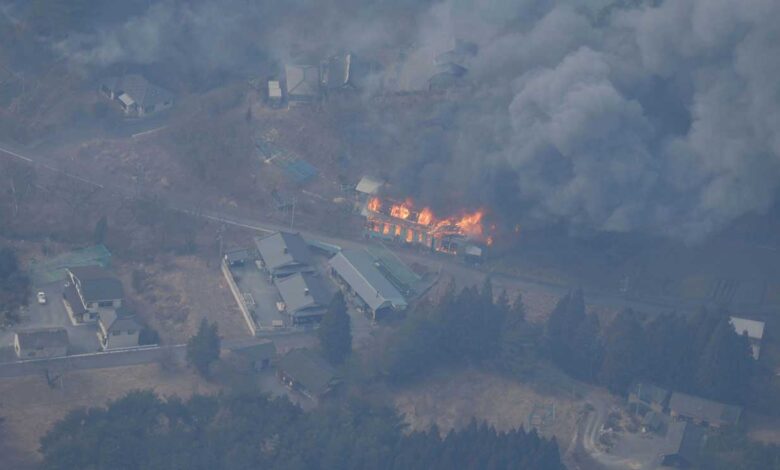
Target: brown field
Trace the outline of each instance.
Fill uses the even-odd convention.
[[[163,342],[169,344],[182,344],[196,332],[199,323],[203,317],[219,325],[219,333],[224,338],[247,336],[249,332],[221,273],[215,262],[210,265],[202,258],[194,256],[160,256],[152,263],[147,264],[141,263],[125,265],[118,267],[125,289],[136,308],[138,314],[159,332]],[[144,279],[139,293],[135,291],[132,281],[133,270],[140,271]]]
[[[492,374],[472,369],[459,372],[438,373],[427,380],[397,393],[394,400],[396,408],[403,415],[412,430],[424,430],[435,424],[443,431],[464,426],[473,418],[479,421],[486,421],[498,430],[507,430],[520,427],[530,428],[529,419],[535,406],[555,406],[555,418],[537,430],[545,436],[556,436],[559,442],[567,442],[571,439],[582,403],[561,392],[543,391],[533,387]]]
[[[5,419],[2,423],[0,444],[4,457],[3,468],[25,469],[32,468],[40,458],[38,451],[39,440],[54,423],[66,415],[68,411],[80,407],[103,405],[110,400],[119,398],[129,391],[136,389],[152,389],[162,395],[176,395],[187,397],[195,393],[213,393],[218,390],[217,386],[208,383],[186,369],[176,371],[164,370],[156,364],[70,372],[63,377],[62,388],[51,389],[43,376],[36,376],[0,379],[0,394],[3,398],[0,407],[0,414]]]

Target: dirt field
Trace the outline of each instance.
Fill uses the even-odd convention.
[[[2,468],[19,469],[33,468],[40,457],[37,451],[40,437],[70,410],[79,407],[105,404],[109,400],[118,398],[133,389],[146,388],[152,389],[163,395],[175,394],[184,397],[197,393],[212,393],[217,391],[217,387],[206,382],[186,369],[175,371],[163,371],[158,364],[72,372],[66,374],[63,378],[62,388],[51,389],[42,376],[31,376],[0,380],[0,414],[4,419],[1,429],[0,447],[4,457]]]
[[[566,443],[571,439],[581,404],[562,393],[546,393],[526,385],[491,374],[471,369],[460,372],[438,373],[424,382],[397,393],[395,397],[395,406],[405,417],[412,430],[426,429],[435,423],[442,430],[466,426],[472,418],[486,421],[501,431],[522,426],[529,430],[531,416],[536,406],[538,417],[542,408],[551,411],[554,404],[554,418],[549,417],[547,424],[539,427],[539,432],[546,436],[556,436],[559,442]]]
[[[146,264],[137,263],[122,266],[118,269],[127,293],[134,304],[138,314],[157,330],[163,342],[169,344],[179,344],[184,342],[195,333],[202,317],[218,323],[220,335],[225,339],[250,335],[225,281],[216,265],[210,266],[201,258],[193,256],[160,256],[154,263]],[[136,290],[133,280],[133,270],[143,280],[135,283],[140,290]]]

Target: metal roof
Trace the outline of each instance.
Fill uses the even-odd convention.
[[[294,349],[280,359],[277,368],[283,372],[301,385],[309,392],[317,396],[321,395],[327,392],[338,378],[336,371],[324,360],[309,350],[305,349]]]
[[[116,310],[111,310],[101,311],[99,315],[99,321],[108,332],[117,331],[139,331],[142,327],[133,314],[121,308]]]
[[[296,265],[306,267],[310,267],[312,259],[309,249],[305,241],[299,233],[278,232],[263,238],[256,238],[255,242],[260,255],[266,267],[272,274],[278,270]]]
[[[765,324],[764,322],[742,318],[732,316],[730,318],[730,322],[734,328],[737,334],[741,335],[746,332],[750,339],[762,340]]]
[[[629,387],[629,394],[637,395],[638,399],[646,403],[653,403],[664,404],[669,396],[669,391],[665,389],[649,383],[635,382]]]
[[[313,310],[319,310],[323,312],[327,307],[333,298],[333,294],[327,287],[320,277],[312,273],[298,273],[285,278],[275,280],[276,286],[285,304],[285,308],[288,313],[294,316],[298,314]]]
[[[366,250],[343,250],[329,261],[330,266],[344,279],[361,299],[374,311],[386,307],[391,307],[397,309],[403,309],[407,307],[407,303],[404,297],[396,288],[379,270],[375,264],[375,260]]]
[[[318,66],[304,65],[285,65],[285,73],[287,84],[287,92],[288,96],[301,98],[306,97],[316,97],[319,93],[319,85],[320,81],[319,70]]]
[[[372,195],[376,195],[379,191],[379,189],[383,186],[383,182],[368,176],[363,176],[356,186],[356,191],[362,193]]]
[[[711,424],[736,424],[741,414],[741,408],[737,406],[725,404],[675,391],[672,395],[669,406],[670,410],[680,415],[698,420],[705,421]]]
[[[94,266],[72,267],[67,269],[80,282],[80,290],[85,302],[122,299],[124,296],[123,288],[121,282],[105,269],[100,266],[92,265]]]
[[[126,94],[134,101],[144,108],[150,106],[159,104],[169,102],[174,98],[171,92],[152,84],[142,76],[137,74],[130,74],[120,77],[112,77],[107,79],[102,82],[102,86],[104,86],[116,94]],[[127,104],[133,104],[128,103],[123,100]]]
[[[67,331],[63,328],[41,328],[37,329],[32,329],[17,331],[16,334],[21,349],[33,349],[68,346],[69,343]]]
[[[276,348],[273,341],[266,341],[261,343],[245,347],[232,349],[234,353],[239,354],[253,361],[259,361],[271,359],[276,355]]]

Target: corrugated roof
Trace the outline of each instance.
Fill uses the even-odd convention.
[[[41,328],[37,329],[29,329],[16,332],[20,348],[25,349],[33,349],[68,346],[69,345],[68,334],[64,328]]]
[[[741,414],[741,408],[737,406],[729,405],[675,391],[672,395],[669,406],[671,410],[680,415],[702,421],[706,421],[711,424],[736,424]]]
[[[407,302],[403,296],[379,270],[374,263],[374,259],[366,250],[343,250],[329,261],[330,266],[339,274],[371,309],[375,311],[381,308],[391,306],[397,309],[406,308]]]
[[[334,381],[338,380],[336,371],[324,360],[307,349],[294,349],[280,359],[277,368],[282,371],[304,387],[309,392],[317,396],[321,395],[328,391],[332,385]]]
[[[288,277],[275,280],[276,287],[279,291],[288,313],[294,315],[306,310],[319,309],[325,309],[331,301],[333,297],[333,293],[329,290],[321,278],[311,273],[299,273]]]
[[[263,238],[255,239],[255,243],[267,269],[273,273],[282,268],[294,265],[310,266],[312,259],[309,249],[305,241],[299,233],[278,232]]]

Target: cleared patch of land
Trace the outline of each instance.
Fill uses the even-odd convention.
[[[424,430],[435,424],[443,431],[466,426],[473,417],[478,421],[485,421],[499,430],[507,430],[524,426],[527,430],[535,426],[541,435],[557,437],[559,442],[569,442],[576,427],[577,417],[582,407],[582,402],[561,391],[544,390],[501,377],[497,375],[472,369],[457,372],[452,371],[439,373],[424,381],[397,393],[394,400],[395,406],[403,415],[412,430]]]

